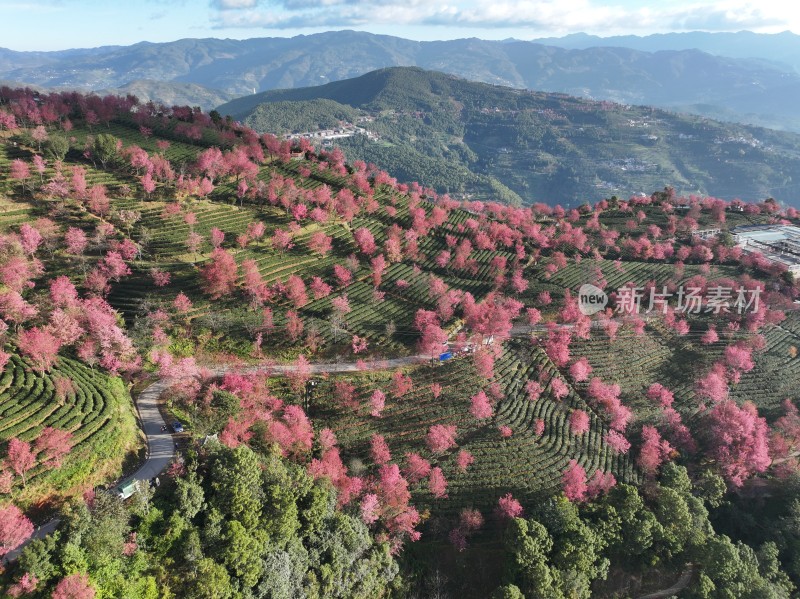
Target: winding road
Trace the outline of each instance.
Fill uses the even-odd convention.
[[[175,443],[169,428],[162,430],[166,424],[162,417],[158,405],[158,400],[161,395],[173,382],[170,378],[159,378],[140,392],[135,401],[141,427],[147,438],[147,456],[144,462],[135,473],[122,480],[118,486],[124,485],[132,481],[142,481],[148,484],[150,480],[159,475],[171,463],[175,456]],[[219,366],[209,369],[216,376],[221,376],[232,370],[250,373],[265,371],[273,375],[285,375],[291,372],[295,366],[286,364],[264,364],[245,367],[235,366]],[[45,537],[57,529],[61,519],[55,518],[36,528],[32,536],[16,549],[8,553],[0,560],[0,564],[16,560],[22,551],[31,541]],[[360,370],[358,362],[326,362],[309,364],[310,374],[353,372]],[[419,354],[406,357],[389,359],[375,362],[369,365],[373,369],[394,369],[426,361],[428,357]]]

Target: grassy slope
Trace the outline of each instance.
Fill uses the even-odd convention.
[[[454,451],[434,459],[449,480],[449,501],[434,500],[424,486],[414,486],[415,502],[442,518],[467,505],[488,509],[508,490],[529,503],[559,488],[561,473],[569,459],[578,459],[591,472],[594,468],[609,469],[621,480],[637,481],[640,477],[628,456],[613,455],[601,440],[608,427],[593,413],[590,432],[578,439],[570,434],[567,419],[572,408],[593,412],[584,399],[585,384],[572,385],[565,401],[555,401],[548,390],[533,404],[525,398],[524,383],[538,376],[539,367],[570,382],[566,372],[558,373],[545,354],[525,343],[509,342],[495,368],[504,394],[491,421],[480,426],[468,414],[469,398],[487,385],[476,375],[470,359],[458,359],[441,366],[413,368],[414,392],[398,400],[389,394],[383,418],[369,418],[365,406],[373,385],[388,389],[388,374],[378,373],[355,378],[362,407],[355,411],[337,408],[329,380],[318,388],[314,417],[319,426],[332,426],[355,473],[369,459],[368,440],[373,433],[384,434],[397,461],[405,452],[422,450],[428,426],[444,422],[457,424],[459,447],[474,453],[477,462],[464,474],[456,470]],[[131,321],[145,307],[166,306],[183,289],[196,304],[191,316],[194,335],[183,351],[228,350],[249,354],[252,338],[249,327],[260,318],[236,296],[211,303],[200,291],[198,270],[211,252],[207,241],[196,257],[187,253],[184,242],[191,228],[180,217],[162,218],[164,200],[113,199],[113,208],[135,210],[142,214],[132,231],[133,239],[145,241],[143,258],[133,263],[134,274],[115,286],[110,299]],[[452,287],[467,290],[480,299],[492,286],[486,265],[501,252],[481,252],[479,275],[466,279],[435,265],[431,257],[446,247],[443,233],[457,234],[457,225],[471,215],[455,210],[446,226],[420,243],[426,255],[417,269],[405,261],[390,266],[384,278],[385,301],[374,303],[365,265],[356,272],[354,283],[334,294],[347,294],[354,309],[345,320],[346,333],[337,340],[329,324],[331,297],[311,302],[299,311],[308,327],[317,327],[325,342],[321,356],[337,356],[354,333],[368,338],[374,354],[407,352],[416,338],[410,327],[415,309],[434,307],[427,290],[429,274],[440,276]],[[208,200],[190,202],[187,208],[199,217],[193,229],[205,237],[213,226],[226,232],[226,245],[238,260],[255,259],[266,282],[285,281],[290,274],[331,279],[332,266],[356,251],[351,230],[363,226],[373,231],[380,243],[383,229],[394,222],[410,225],[405,197],[383,189],[375,195],[382,207],[370,215],[359,216],[349,227],[341,223],[308,224],[295,233],[295,247],[280,255],[263,240],[238,249],[233,240],[255,219],[265,222],[268,235],[290,221],[280,209],[269,206],[231,205],[232,184],[221,184]],[[649,325],[643,339],[622,331],[613,343],[598,332],[589,340],[575,340],[573,356],[587,355],[597,376],[622,384],[624,403],[634,409],[637,423],[650,422],[657,416],[642,392],[656,378],[675,388],[677,407],[691,405],[690,379],[716,356],[714,350],[698,352],[697,337],[703,330],[700,322],[686,338],[678,338],[661,327]],[[650,280],[662,282],[673,275],[674,266],[623,258],[621,268],[611,262],[573,261],[554,276],[547,275],[542,264],[530,264],[525,273],[531,287],[520,299],[533,306],[537,292],[549,289],[556,298],[595,275],[599,266],[611,289],[633,279],[640,285]],[[796,365],[787,348],[800,345],[794,319],[767,332],[768,352],[758,360],[775,358],[766,374],[748,373],[733,391],[735,397],[753,399],[760,407],[774,410],[787,386],[767,390],[762,381],[771,372],[795,373]],[[278,175],[291,178],[299,188],[316,188],[327,183],[335,193],[344,180],[305,162],[265,164],[259,178],[266,182]],[[335,238],[333,253],[323,260],[312,254],[306,244],[312,232],[322,227]],[[155,149],[155,138],[145,139],[136,128],[118,122],[109,129],[125,143]],[[127,175],[96,169],[87,164],[89,182],[103,182],[114,188],[135,181]],[[8,227],[35,211],[23,202],[8,200],[0,221]],[[263,349],[271,355],[292,356],[298,351],[281,333],[267,338]],[[174,163],[190,162],[200,147],[175,141],[165,153]],[[609,227],[629,231],[630,214],[607,211],[600,220]],[[153,266],[172,272],[170,286],[154,289],[148,274]],[[646,220],[634,229],[666,222],[662,211],[645,207]],[[65,216],[70,222],[91,226],[83,213],[71,211]],[[714,267],[709,277],[735,275],[731,267]],[[532,431],[538,417],[545,421],[545,434],[538,439]],[[6,163],[25,150],[7,148],[0,161]],[[729,225],[760,220],[732,213]],[[508,439],[501,438],[497,427],[508,424],[515,433]],[[434,382],[443,385],[443,395],[435,400],[429,388]],[[411,284],[401,293],[392,284],[402,278]],[[276,326],[282,327],[285,304],[276,310]],[[388,320],[396,324],[396,332],[388,338],[384,326]],[[700,267],[686,266],[683,279],[698,273]],[[81,471],[89,462],[77,462],[71,471]],[[77,129],[74,134],[80,139],[91,132]],[[201,337],[207,331],[206,346],[193,341]],[[310,177],[300,173],[302,166],[311,169]],[[398,212],[391,216],[386,208],[393,204]]]
[[[118,477],[138,459],[142,444],[130,393],[121,379],[107,375],[67,356],[62,356],[54,369],[50,373],[36,374],[30,364],[14,356],[0,377],[0,447],[8,439],[16,436],[26,441],[34,441],[42,428],[49,425],[73,432],[73,448],[60,469],[38,466],[28,473],[29,482],[24,490],[19,482],[12,495],[18,505],[45,508],[69,496]],[[9,231],[21,224],[46,215],[42,205],[32,203],[26,195],[20,195],[7,180],[0,187],[0,208],[0,234]],[[60,254],[46,254],[46,274],[36,283],[39,289],[49,277],[65,274],[76,277],[81,274],[80,268]],[[90,232],[97,220],[84,212],[68,209],[60,215],[60,224],[81,227]],[[10,161],[18,157],[29,158],[29,153],[24,148],[1,144],[0,149],[0,172],[6,172]],[[54,380],[60,377],[72,379],[77,388],[77,394],[69,394],[62,403],[54,395]],[[120,180],[112,174],[95,170],[89,166],[87,178],[88,183],[120,184]],[[45,176],[51,176],[54,172],[50,166]]]

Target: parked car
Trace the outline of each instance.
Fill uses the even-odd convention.
[[[126,483],[119,485],[116,489],[117,494],[121,499],[126,500],[139,490],[138,480],[131,480]]]
[[[171,425],[174,433],[180,433],[184,432],[184,428],[181,422],[177,421],[176,421]]]

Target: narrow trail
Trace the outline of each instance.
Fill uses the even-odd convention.
[[[685,589],[690,584],[694,571],[694,566],[690,564],[683,572],[681,576],[675,584],[665,589],[637,597],[636,599],[665,599],[674,595]]]

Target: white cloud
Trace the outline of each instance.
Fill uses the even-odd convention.
[[[222,10],[234,10],[251,8],[255,8],[258,4],[258,0],[212,0],[212,7]]]
[[[645,4],[628,0],[501,0],[490,2],[475,0],[459,0],[440,2],[414,0],[212,0],[212,7],[217,9],[212,18],[216,28],[246,28],[291,29],[380,25],[447,27],[470,29],[528,29],[558,33],[585,31],[602,35],[624,32],[682,31],[693,30],[726,31],[746,29],[761,31],[800,30],[800,8],[777,0],[737,0],[725,2],[654,2]]]

